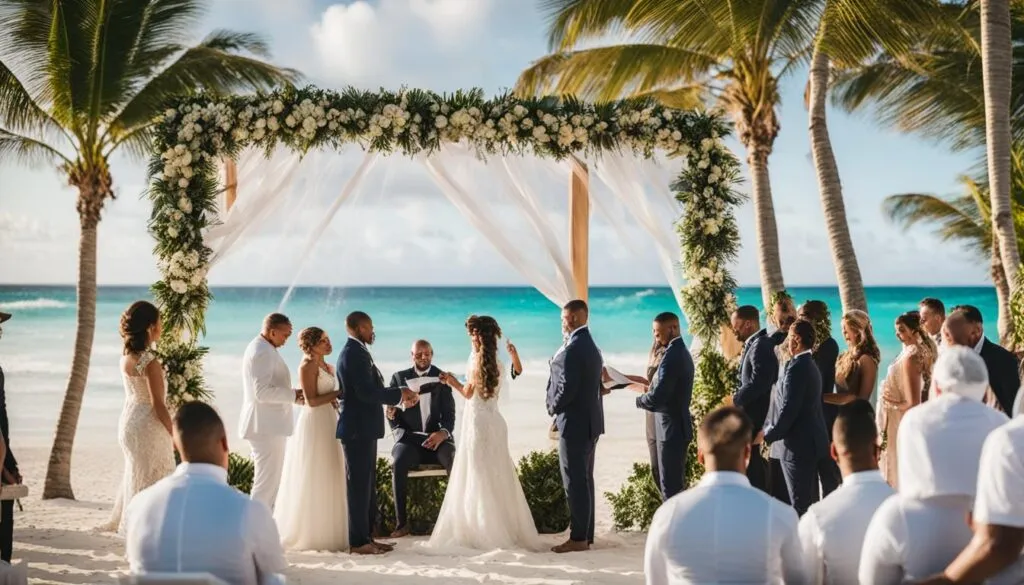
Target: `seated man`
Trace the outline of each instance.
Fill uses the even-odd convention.
[[[287,567],[277,528],[268,508],[227,484],[228,446],[224,425],[212,406],[199,402],[190,402],[181,406],[175,415],[173,433],[174,443],[183,461],[174,473],[139,493],[132,500],[125,511],[126,554],[132,573],[209,573],[232,585],[283,583],[281,574]]]
[[[407,486],[409,470],[421,464],[441,464],[450,475],[455,448],[451,431],[455,424],[455,404],[451,388],[441,383],[432,383],[421,387],[419,402],[412,407],[398,411],[393,407],[388,409],[388,417],[395,440],[393,451],[393,492],[396,514],[396,528],[391,537],[396,538],[408,535],[410,531],[407,518]],[[419,340],[414,343],[411,352],[414,367],[394,373],[390,386],[407,386],[407,380],[423,377],[438,377],[442,371],[432,364],[433,351],[429,341]]]
[[[751,454],[752,422],[743,411],[735,407],[722,407],[705,416],[698,430],[698,459],[708,470],[698,485],[680,493],[664,503],[655,513],[646,542],[644,571],[647,585],[681,585],[685,583],[763,583],[797,585],[809,583],[798,534],[798,517],[793,509],[750,485],[746,472]]]

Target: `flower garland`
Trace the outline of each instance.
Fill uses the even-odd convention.
[[[437,151],[444,143],[467,143],[481,159],[496,155],[531,155],[561,160],[573,154],[595,154],[605,151],[626,151],[649,158],[657,151],[690,160],[674,187],[686,210],[679,228],[687,284],[682,297],[690,328],[706,344],[700,360],[712,359],[718,332],[734,304],[735,282],[726,267],[738,250],[739,240],[732,209],[741,199],[731,188],[738,176],[738,163],[720,139],[731,129],[718,115],[669,109],[649,100],[630,100],[593,105],[570,98],[520,98],[509,94],[486,100],[480,90],[443,95],[421,90],[369,92],[351,89],[339,93],[311,87],[238,97],[187,96],[172,103],[156,126],[155,154],[150,166],[150,197],[154,205],[149,227],[156,241],[155,251],[162,279],[153,285],[153,293],[163,309],[167,350],[162,353],[167,371],[181,378],[169,384],[169,394],[195,398],[206,397],[200,366],[205,349],[197,347],[198,337],[205,332],[205,313],[211,297],[206,280],[211,252],[203,243],[203,232],[216,223],[217,170],[220,159],[235,156],[245,147],[255,146],[268,152],[282,143],[302,153],[314,148],[340,148],[352,142],[367,150],[410,156]]]

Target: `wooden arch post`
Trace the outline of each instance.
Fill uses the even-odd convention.
[[[585,163],[575,156],[571,156],[572,168],[569,189],[569,210],[570,238],[569,247],[571,268],[575,289],[575,297],[588,302],[589,276],[588,270],[589,254],[589,224],[590,212],[589,189],[589,172]]]
[[[225,212],[230,210],[236,200],[237,196],[238,179],[237,174],[237,166],[234,160],[230,158],[224,158],[225,181]]]

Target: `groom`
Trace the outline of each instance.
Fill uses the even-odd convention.
[[[377,440],[384,437],[384,422],[382,406],[402,403],[409,408],[417,402],[417,395],[407,388],[394,387],[386,388],[381,374],[375,365],[368,348],[374,341],[373,322],[367,313],[356,311],[347,316],[346,323],[349,339],[339,355],[336,371],[342,391],[336,437],[340,439],[345,453],[349,525],[349,540],[352,554],[380,554],[393,550],[393,545],[375,542],[372,537],[372,530],[376,516],[376,464]]]
[[[572,300],[563,307],[561,315],[563,332],[568,337],[550,361],[550,375],[547,387],[546,405],[549,414],[556,417],[555,423],[559,432],[559,450],[562,478],[570,509],[570,535],[567,541],[552,548],[553,553],[562,553],[588,550],[594,539],[595,494],[593,477],[596,446],[599,436],[605,431],[601,390],[603,362],[602,357],[588,330],[588,306],[583,300]]]

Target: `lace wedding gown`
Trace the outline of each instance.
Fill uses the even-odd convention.
[[[122,372],[125,400],[118,428],[118,439],[124,455],[125,465],[124,475],[109,522],[102,529],[123,532],[123,511],[134,495],[172,473],[175,467],[174,453],[171,435],[155,416],[148,380],[144,370],[156,356],[148,350],[141,355],[135,368],[135,375]]]
[[[288,439],[282,473],[282,479],[274,509],[274,514],[283,546],[289,550],[347,551],[349,547],[345,460],[341,444],[335,437],[338,414],[329,403],[314,407],[302,406],[292,436]],[[317,393],[321,395],[333,392],[338,388],[337,377],[321,367],[317,381]]]
[[[504,375],[492,399],[483,399],[478,391],[466,402],[459,431],[456,435],[457,445],[453,466],[443,504],[427,547],[450,549],[466,548],[477,550],[512,549],[544,550],[536,528],[509,451],[507,424],[498,407],[498,398],[505,384]],[[474,360],[471,356],[466,377],[471,380]],[[498,363],[499,371],[505,372],[504,366]]]

